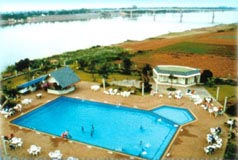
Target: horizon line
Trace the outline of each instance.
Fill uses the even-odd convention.
[[[133,10],[140,9],[160,9],[158,8],[165,9],[193,9],[191,8],[198,9],[233,9],[238,10],[238,5],[237,7],[225,6],[209,6],[205,7],[203,6],[199,7],[195,6],[191,6],[179,7],[175,6],[155,7],[135,7],[131,6],[133,7],[98,7],[100,8],[95,7],[90,8],[86,7],[78,8],[68,8],[48,9],[39,9],[21,10],[4,11],[0,11],[0,13],[9,13],[26,12],[42,11],[52,11],[69,10],[75,10],[86,9],[91,10],[108,9],[112,9],[116,10],[123,9],[135,9]]]

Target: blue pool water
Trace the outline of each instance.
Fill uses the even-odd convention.
[[[161,107],[154,109],[151,111],[161,116],[163,116],[172,121],[180,125],[182,125],[189,122],[193,121],[195,118],[189,111],[188,109],[183,108],[179,108],[168,106],[161,106]]]
[[[178,124],[161,116],[156,113],[159,110],[147,111],[120,106],[89,101],[65,97],[60,97],[12,121],[12,123],[28,128],[54,135],[59,136],[66,130],[68,130],[72,140],[81,142],[108,149],[114,151],[122,152],[130,155],[142,157],[148,159],[160,159],[178,129]],[[181,111],[176,109],[176,113]]]

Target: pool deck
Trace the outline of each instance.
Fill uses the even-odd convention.
[[[140,109],[149,110],[153,109],[161,105],[168,105],[185,108],[188,108],[197,119],[197,120],[181,127],[183,130],[179,130],[164,155],[164,158],[195,158],[199,159],[204,158],[221,158],[225,151],[228,129],[223,123],[230,118],[226,115],[218,116],[210,115],[209,112],[198,106],[196,106],[186,95],[181,99],[168,98],[166,91],[162,87],[160,91],[164,95],[161,99],[158,94],[153,96],[149,95],[142,96],[132,95],[128,97],[124,97],[116,95],[107,95],[103,93],[103,88],[99,91],[92,91],[89,87],[95,83],[92,83],[82,81],[76,84],[77,90],[74,92],[65,96],[76,98],[84,99],[101,102],[115,104],[119,104]],[[66,140],[59,137],[53,137],[44,133],[40,133],[35,131],[23,128],[10,124],[10,121],[20,115],[20,113],[9,118],[5,118],[2,114],[0,117],[0,122],[1,126],[0,135],[9,135],[12,133],[17,137],[23,138],[23,147],[15,150],[10,150],[7,148],[8,155],[12,157],[27,158],[32,158],[26,150],[33,144],[43,147],[40,155],[34,158],[49,158],[48,153],[57,149],[60,150],[64,158],[71,157],[69,156],[84,158],[119,159],[117,158],[132,159],[139,159],[137,158],[119,153],[109,151],[104,149],[73,141]],[[211,126],[214,128],[218,126],[222,127],[222,132],[221,136],[223,145],[221,149],[216,150],[214,154],[210,155],[205,155],[203,148],[208,145],[206,140],[206,136],[210,131]],[[22,96],[22,99],[28,98],[32,99],[32,103],[24,106],[21,115],[44,104],[58,97],[55,95],[49,94],[42,90]],[[36,93],[42,93],[42,98],[38,99],[36,97]],[[3,145],[1,142],[0,149],[0,154],[4,154],[3,149]],[[200,89],[195,88],[196,91],[206,93]],[[217,102],[213,102],[215,106],[221,106]],[[169,153],[170,157],[166,157],[167,153]]]

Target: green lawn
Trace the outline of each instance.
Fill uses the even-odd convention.
[[[232,35],[234,36],[215,36],[215,38],[229,39],[238,39],[238,36]]]
[[[183,53],[187,54],[191,53],[198,54],[213,54],[225,56],[234,56],[235,54],[235,48],[234,46],[220,45],[216,45],[201,43],[186,42],[183,42],[179,43],[171,45],[164,47],[161,48],[156,51],[161,52],[178,53]]]
[[[224,104],[224,100],[227,95],[228,98],[229,96],[228,101],[235,101],[237,100],[237,96],[238,86],[224,85],[217,85],[217,87],[211,87],[206,87],[206,88],[211,95],[216,98],[216,96],[217,88],[218,87],[220,87],[219,92],[219,96],[218,101],[222,104]]]
[[[5,81],[3,81],[2,85],[10,84],[9,83],[10,81],[11,86],[15,87],[24,83],[27,82],[26,75],[22,75]],[[117,80],[132,79],[139,80],[140,77],[139,76],[127,75],[116,73],[112,73],[114,74],[110,74],[108,79],[106,80],[108,81]],[[90,73],[85,72],[81,70],[73,69],[75,73],[79,76],[82,81],[86,81],[93,82],[92,74]],[[102,83],[102,77],[98,74],[93,75],[95,76],[96,82],[101,83]],[[40,74],[39,76],[41,76]]]
[[[222,104],[224,104],[224,100],[227,95],[228,98],[229,96],[228,101],[233,101],[237,100],[238,86],[224,85],[216,85],[220,87],[219,98],[219,102]],[[139,80],[140,78],[140,76],[125,75],[117,73],[114,73],[109,75],[108,82],[113,80],[117,80],[132,79]],[[23,75],[18,77],[17,77],[10,80],[4,81],[2,85],[4,85],[8,83],[8,81],[11,81],[10,85],[15,87],[26,82],[25,75]],[[92,74],[90,73],[85,72],[81,70],[74,70],[78,76],[79,76],[82,81],[86,81],[93,82]],[[206,88],[210,94],[214,97],[216,97],[216,93],[217,89],[216,87],[206,87]],[[102,83],[102,78],[100,75],[96,74],[95,73],[96,82],[101,83]]]
[[[108,82],[114,80],[119,80],[130,79],[134,79],[138,80],[140,78],[139,76],[125,75],[117,73],[112,73],[114,74],[110,74],[108,80],[107,80]],[[75,70],[75,71],[82,81],[88,81],[93,82],[92,74],[90,73],[85,72],[81,70]],[[98,74],[93,75],[95,76],[96,82],[101,83],[102,83],[102,77]]]

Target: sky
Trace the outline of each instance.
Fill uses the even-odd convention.
[[[70,9],[93,8],[116,8],[131,7],[135,5],[138,7],[217,7],[221,6],[234,7],[238,7],[238,0],[37,0],[1,0],[0,3],[0,12],[9,12],[20,11],[43,10],[53,10]]]

